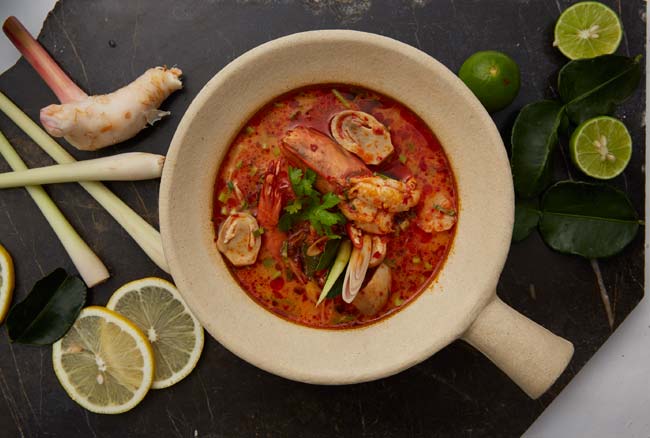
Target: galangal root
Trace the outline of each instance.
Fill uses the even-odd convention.
[[[105,95],[89,96],[75,84],[15,17],[8,17],[2,28],[11,41],[57,96],[62,104],[50,105],[42,109],[40,115],[41,123],[50,135],[57,137],[63,137],[71,144],[81,150],[95,150],[122,142],[133,137],[145,127],[154,123],[170,113],[157,109],[169,95],[182,87],[181,77],[182,71],[177,68],[156,67],[148,70],[133,82],[114,92]]]

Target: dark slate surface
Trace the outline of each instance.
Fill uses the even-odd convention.
[[[159,436],[200,437],[278,436],[349,437],[518,436],[526,429],[611,334],[588,261],[551,252],[536,235],[513,247],[499,286],[500,296],[513,307],[573,342],[577,350],[568,370],[554,387],[538,401],[530,400],[485,358],[464,343],[455,343],[421,364],[398,375],[372,383],[342,387],[318,387],[288,381],[251,367],[209,338],[197,369],[184,381],[169,389],[151,392],[139,407],[119,417],[89,414],[68,398],[53,374],[49,349],[10,344],[4,332],[0,336],[0,436],[88,436]],[[565,61],[551,46],[553,22],[570,1],[495,0],[488,2],[473,0],[356,1],[346,5],[327,0],[279,1],[99,1],[62,0],[48,18],[39,39],[73,78],[90,93],[106,93],[132,80],[149,66],[179,64],[186,74],[184,88],[164,104],[174,115],[121,146],[99,154],[72,151],[79,160],[113,152],[142,151],[164,153],[182,114],[204,83],[228,62],[254,46],[280,36],[309,29],[350,28],[387,35],[420,48],[456,71],[466,56],[480,49],[504,50],[513,56],[522,68],[523,86],[515,103],[494,117],[503,134],[507,136],[517,111],[527,102],[554,95],[555,74]],[[111,280],[90,293],[90,302],[104,305],[112,292],[125,281],[161,273],[106,213],[77,184],[47,188],[55,201],[113,272]],[[22,299],[37,278],[59,266],[75,270],[42,216],[24,190],[0,191],[0,241],[13,253],[17,266],[17,299]],[[600,264],[619,324],[643,296],[643,233],[622,254]],[[641,215],[644,202],[644,87],[617,114],[626,121],[635,142],[632,164],[613,184],[627,191]],[[33,117],[56,98],[23,60],[0,78],[0,88]],[[618,51],[628,54],[644,53],[645,4],[642,0],[606,1],[621,13],[627,35]],[[157,224],[158,181],[108,184],[116,193],[152,223]],[[8,120],[0,115],[0,127],[31,166],[47,165],[51,161]],[[566,176],[566,164],[558,153],[558,179]],[[0,171],[8,171],[6,163],[0,161]]]

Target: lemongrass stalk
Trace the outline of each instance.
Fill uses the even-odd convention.
[[[107,280],[110,276],[106,267],[98,257],[79,235],[63,215],[56,205],[41,186],[36,185],[25,187],[39,208],[56,234],[87,286],[92,287]],[[14,171],[26,171],[27,167],[3,134],[0,131],[0,153]]]
[[[96,159],[30,169],[23,171],[0,173],[0,189],[19,187],[30,185],[39,185],[71,182],[94,181],[132,181],[159,178],[161,175],[165,157],[161,155],[136,152],[132,152]]]
[[[164,255],[160,233],[129,207],[120,199],[100,182],[81,182],[80,184],[125,230],[136,242],[156,265],[165,272],[170,272]],[[0,110],[4,113],[50,156],[59,164],[68,164],[77,161],[70,154],[33,121],[0,91]]]
[[[317,302],[317,305],[321,303],[327,296],[327,295],[334,285],[339,276],[343,273],[350,259],[352,248],[352,243],[348,240],[344,240],[340,246],[338,252],[326,279],[325,283]]]
[[[14,45],[31,65],[57,96],[62,103],[79,101],[88,97],[86,93],[78,87],[15,17],[11,16],[3,23],[3,29],[5,33]]]

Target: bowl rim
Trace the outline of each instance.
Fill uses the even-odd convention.
[[[508,158],[501,137],[492,120],[478,100],[450,70],[429,55],[411,46],[384,36],[351,30],[317,30],[288,35],[268,42],[254,48],[235,59],[210,79],[193,100],[183,117],[174,135],[163,172],[160,193],[160,221],[164,250],[174,279],[189,305],[211,335],[230,351],[258,367],[290,379],[313,383],[335,384],[350,383],[372,380],[393,374],[420,362],[462,335],[485,305],[494,297],[496,284],[508,253],[514,214],[514,194]],[[464,103],[471,120],[484,130],[482,134],[486,144],[494,148],[493,164],[500,174],[494,184],[500,198],[497,204],[497,218],[504,224],[497,227],[488,253],[490,257],[484,281],[470,301],[463,304],[464,313],[445,323],[444,333],[431,334],[431,341],[390,361],[360,370],[337,372],[302,369],[300,364],[290,364],[259,348],[242,345],[241,339],[235,340],[206,315],[202,305],[190,291],[198,282],[190,278],[188,264],[183,262],[188,252],[185,243],[179,243],[174,235],[174,198],[173,191],[182,151],[188,148],[187,143],[188,132],[197,118],[219,88],[265,56],[297,47],[323,43],[336,44],[367,45],[398,53],[429,69],[443,80]],[[295,324],[273,315],[240,290],[252,304],[279,322],[287,332],[326,331],[330,333],[379,331],[380,327],[408,312],[409,308],[414,307],[427,295],[427,302],[434,295],[423,291],[414,303],[390,317],[371,325],[345,331],[316,329]],[[434,284],[445,282],[445,270],[451,258],[457,254],[458,229],[448,257]],[[447,154],[455,174],[460,200],[463,188],[454,161]],[[464,220],[464,203],[461,203],[458,227]],[[241,119],[242,126],[251,114]],[[327,337],[319,337],[325,342],[331,342]],[[364,348],[360,345],[359,353],[365,353]],[[231,276],[230,281],[239,286]],[[466,243],[463,250],[467,254]],[[409,102],[403,103],[412,108]]]

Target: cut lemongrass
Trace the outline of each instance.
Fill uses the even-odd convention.
[[[165,272],[170,272],[164,255],[160,233],[129,207],[120,199],[100,182],[81,182],[80,184],[125,230],[136,242],[156,265]],[[50,156],[59,164],[67,164],[76,162],[74,158],[0,91],[0,110],[4,113]]]
[[[88,287],[92,287],[108,279],[110,275],[106,267],[98,257],[77,233],[42,187],[38,186],[27,186],[27,190],[45,217],[66,250],[82,278]],[[27,167],[3,134],[0,131],[0,153],[14,171],[26,171]]]
[[[344,240],[340,245],[338,252],[330,270],[323,288],[317,302],[317,305],[321,303],[327,296],[330,290],[331,290],[339,276],[343,273],[349,261],[352,249],[352,243],[348,240]]]
[[[76,85],[43,48],[31,35],[15,17],[11,16],[3,23],[3,29],[5,33],[11,41],[36,71],[40,75],[62,103],[78,101],[85,99],[89,96]]]
[[[77,162],[30,169],[24,171],[0,173],[0,189],[36,185],[71,182],[94,181],[132,181],[159,178],[161,175],[165,157],[161,155],[133,152],[107,157]]]

